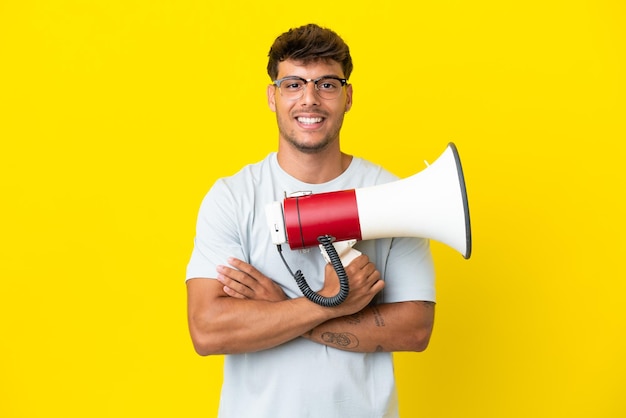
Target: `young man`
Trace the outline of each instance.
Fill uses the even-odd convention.
[[[269,154],[262,162],[247,166],[234,176],[218,180],[207,194],[200,208],[194,249],[187,270],[189,328],[195,349],[201,355],[226,354],[219,416],[223,418],[370,417],[398,417],[391,351],[423,351],[428,344],[434,320],[434,274],[428,240],[415,238],[385,239],[358,242],[356,247],[363,253],[345,268],[351,289],[345,302],[335,307],[321,307],[303,296],[272,242],[265,218],[265,206],[294,192],[309,191],[316,193],[364,187],[396,180],[394,176],[376,165],[341,152],[339,136],[345,113],[351,109],[353,87],[346,82],[353,68],[349,48],[335,32],[314,25],[308,25],[287,31],[276,39],[269,53],[268,72],[273,82],[267,89],[268,106],[276,115],[279,135],[278,152]],[[338,293],[338,277],[317,250],[309,251],[282,249],[287,264],[303,271],[311,287],[325,297]]]

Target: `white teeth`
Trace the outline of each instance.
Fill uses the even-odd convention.
[[[298,117],[297,119],[300,123],[307,124],[311,124],[318,123],[322,121],[322,118],[320,117],[315,118],[309,117]]]

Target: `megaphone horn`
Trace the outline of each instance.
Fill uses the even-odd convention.
[[[471,254],[471,231],[468,200],[463,172],[458,152],[454,144],[450,143],[444,153],[433,163],[424,170],[408,178],[377,186],[355,190],[362,240],[390,237],[420,237],[432,239],[445,244],[461,253],[465,259],[469,259]]]

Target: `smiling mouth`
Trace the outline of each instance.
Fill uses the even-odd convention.
[[[317,123],[321,123],[324,119],[321,117],[296,117],[297,121],[302,124],[307,125],[312,125]]]

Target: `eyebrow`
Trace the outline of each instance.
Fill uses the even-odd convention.
[[[326,74],[318,77],[312,78],[309,80],[313,80],[328,77],[335,77],[340,79],[344,79],[346,78],[335,74]],[[301,76],[295,75],[287,75],[283,77],[279,77],[276,79],[296,78],[307,80],[306,78]]]

